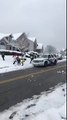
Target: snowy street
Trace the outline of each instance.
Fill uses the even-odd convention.
[[[1,112],[0,113],[0,119],[3,120],[11,120],[9,119],[18,120],[45,120],[65,120],[66,118],[65,112],[66,96],[66,86],[65,82],[66,78],[65,77],[66,73],[65,68],[65,59],[58,61],[58,62],[57,66],[52,66],[45,68],[34,68],[30,62],[30,60],[31,59],[27,58],[23,66],[21,65],[16,65],[18,64],[13,65],[13,57],[11,56],[5,56],[5,60],[4,62],[0,56],[0,111],[3,111]],[[12,71],[14,72],[9,72]],[[14,107],[11,107],[12,106]]]
[[[46,92],[44,92],[37,96],[33,96],[31,99],[27,99],[20,103],[19,103],[16,105],[12,107],[7,110],[6,110],[1,113],[0,114],[0,119],[3,120],[11,120],[9,119],[16,120],[66,120],[66,84],[62,85],[60,85],[62,84],[58,85],[53,89],[50,90]]]

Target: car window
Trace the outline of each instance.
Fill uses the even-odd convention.
[[[55,56],[51,55],[52,58]]]
[[[40,57],[47,58],[48,58],[48,55],[43,55]]]
[[[48,58],[51,58],[51,55],[48,55]]]

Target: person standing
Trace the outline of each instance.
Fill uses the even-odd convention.
[[[3,52],[1,55],[3,60],[5,60],[5,56]]]
[[[16,55],[13,55],[13,64],[15,64],[17,62],[16,57]]]
[[[17,64],[20,65],[20,60],[19,56],[16,56]]]

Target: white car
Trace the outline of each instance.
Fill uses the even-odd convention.
[[[55,65],[57,64],[57,58],[53,55],[42,55],[42,56],[33,60],[32,63],[34,66],[42,66]]]

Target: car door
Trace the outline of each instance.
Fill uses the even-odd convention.
[[[48,60],[51,65],[53,62],[53,56],[52,55],[48,55]]]

